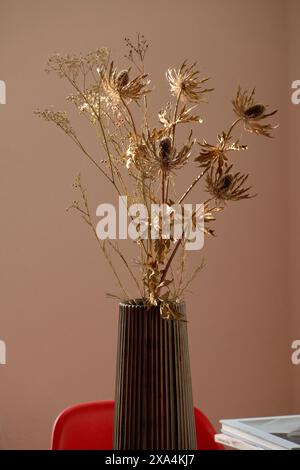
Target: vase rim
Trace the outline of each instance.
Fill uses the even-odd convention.
[[[150,306],[145,303],[144,299],[140,298],[134,298],[136,299],[132,299],[120,301],[119,305],[122,306],[141,307],[157,307],[155,306]],[[181,301],[171,301],[171,303],[176,305],[179,307],[186,305],[184,300],[179,300]],[[159,304],[156,306],[159,307]]]

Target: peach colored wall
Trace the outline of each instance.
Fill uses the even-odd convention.
[[[232,120],[231,100],[239,83],[249,87],[257,85],[258,95],[282,110],[278,119],[284,123],[270,142],[247,135],[250,151],[240,156],[240,169],[251,172],[251,179],[259,197],[240,205],[233,205],[217,221],[218,238],[207,242],[205,249],[206,267],[194,286],[194,294],[187,298],[190,321],[190,344],[195,403],[216,423],[222,417],[266,415],[288,413],[292,410],[291,390],[288,255],[289,233],[281,219],[289,204],[287,188],[289,179],[286,163],[287,59],[286,2],[279,0],[231,0],[143,1],[66,0],[36,1],[1,0],[0,29],[0,78],[7,82],[7,104],[0,107],[0,205],[1,209],[0,256],[0,338],[7,342],[7,366],[0,366],[0,449],[47,448],[52,424],[59,411],[76,402],[113,398],[117,319],[117,305],[105,297],[105,292],[112,290],[113,281],[88,230],[76,216],[66,215],[65,208],[74,197],[71,186],[74,175],[81,170],[92,191],[94,204],[116,200],[107,184],[97,181],[91,168],[59,131],[36,119],[31,112],[34,108],[55,104],[59,109],[64,108],[63,97],[67,92],[65,85],[53,76],[47,76],[43,71],[46,58],[54,51],[88,51],[100,45],[111,46],[118,58],[123,55],[119,47],[124,36],[141,31],[153,42],[148,62],[157,93],[153,103],[157,108],[167,100],[167,86],[164,80],[164,70],[187,58],[198,61],[204,74],[210,75],[216,91],[202,111],[204,119],[203,136],[210,140]],[[194,166],[186,176],[186,184],[194,173]]]
[[[290,160],[290,206],[290,222],[289,226],[290,230],[290,248],[289,252],[290,258],[290,303],[292,319],[291,328],[291,341],[300,340],[299,292],[300,262],[299,237],[300,239],[300,210],[299,201],[300,197],[299,178],[300,168],[299,159],[300,137],[299,131],[300,119],[300,105],[294,105],[289,103],[289,132],[288,136]],[[288,21],[289,27],[289,84],[296,80],[300,80],[300,67],[299,54],[300,32],[299,24],[300,20],[300,2],[296,0],[291,0],[289,3]],[[300,366],[293,366],[293,385],[292,389],[293,411],[299,413],[300,403]]]

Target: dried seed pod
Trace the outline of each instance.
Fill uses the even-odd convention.
[[[221,191],[227,191],[232,186],[234,178],[232,174],[225,174],[220,180],[218,184],[218,190]]]
[[[159,149],[160,157],[163,159],[167,159],[170,155],[172,147],[172,141],[170,137],[163,137],[159,142]]]
[[[265,111],[266,109],[264,105],[258,104],[253,106],[252,106],[245,111],[245,116],[250,119],[254,119],[261,116]]]
[[[129,75],[128,70],[122,70],[118,73],[117,78],[117,83],[119,88],[123,88],[125,86],[129,83]]]

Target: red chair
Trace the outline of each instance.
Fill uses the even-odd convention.
[[[52,450],[112,450],[113,435],[114,401],[102,401],[76,405],[66,409],[58,416],[53,428],[51,446]],[[215,430],[205,415],[195,408],[195,419],[197,438],[197,446],[198,450],[223,450],[224,447],[214,442]]]

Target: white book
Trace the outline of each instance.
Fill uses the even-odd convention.
[[[215,436],[215,441],[220,444],[224,445],[224,446],[239,450],[266,450],[262,448],[254,445],[253,444],[249,444],[243,441],[224,434],[218,434],[216,435]]]
[[[300,450],[300,415],[294,415],[290,416],[259,418],[239,419],[231,420],[221,420],[222,428],[221,432],[229,436],[260,447],[271,450]]]
[[[242,440],[246,443],[252,445],[256,446],[260,446],[263,450],[287,450],[283,447],[278,445],[261,438],[254,436],[242,431],[236,430],[235,428],[231,428],[230,426],[223,425],[221,431],[221,432],[229,437]]]

